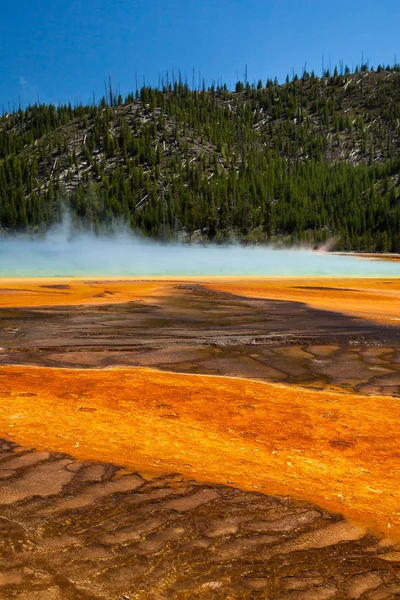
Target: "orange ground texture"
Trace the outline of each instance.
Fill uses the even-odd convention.
[[[316,392],[248,380],[223,377],[173,374],[144,369],[76,370],[11,366],[0,368],[0,433],[13,441],[38,448],[67,452],[79,458],[108,461],[134,468],[141,472],[175,472],[204,481],[227,483],[247,489],[258,489],[269,494],[293,494],[347,515],[374,528],[400,535],[399,443],[400,401],[389,397],[367,397]]]
[[[398,538],[400,534],[400,449],[398,442],[400,415],[400,399],[308,391],[297,388],[233,378],[165,373],[147,369],[77,370],[8,366],[0,368],[0,435],[25,445],[67,452],[79,458],[109,461],[145,472],[177,472],[200,480],[224,483],[272,494],[290,494],[310,500]],[[312,306],[394,323],[400,319],[400,281],[363,279],[231,279],[196,280],[211,288],[243,295],[306,302]],[[170,294],[177,280],[122,280],[2,280],[0,287],[0,307],[125,302],[137,299],[150,301],[159,294]],[[55,289],[48,286],[61,284],[69,287]]]
[[[31,307],[49,305],[78,305],[119,303],[137,300],[144,301],[158,295],[171,293],[172,288],[179,283],[195,282],[216,290],[251,297],[287,300],[306,303],[313,307],[340,312],[374,320],[384,321],[395,324],[400,323],[400,278],[377,279],[373,278],[339,278],[307,277],[291,278],[235,277],[181,278],[176,277],[163,280],[155,278],[143,279],[134,278],[117,280],[78,278],[65,279],[55,278],[21,279],[0,279],[0,307]],[[65,289],[53,288],[60,285],[67,285]]]
[[[296,278],[264,279],[244,278],[242,279],[227,279],[205,284],[209,287],[218,290],[249,297],[264,298],[302,302],[316,308],[348,314],[373,320],[395,324],[400,324],[400,278],[383,279],[353,278]]]

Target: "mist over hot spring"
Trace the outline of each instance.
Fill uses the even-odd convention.
[[[191,245],[180,243],[163,243],[138,237],[122,227],[116,232],[99,234],[74,229],[67,218],[62,224],[51,229],[43,236],[16,235],[0,238],[0,277],[93,276],[160,276],[217,276],[222,275],[247,276],[400,276],[400,262],[386,262],[301,249],[275,249],[263,246],[244,247],[237,244],[224,246],[208,245]]]

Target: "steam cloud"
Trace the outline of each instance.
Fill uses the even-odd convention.
[[[44,237],[34,237],[25,235],[11,236],[0,238],[0,277],[101,276],[117,277],[130,276],[204,276],[221,275],[244,276],[367,276],[400,277],[400,262],[384,262],[296,249],[280,250],[263,247],[222,246],[208,245],[165,244],[140,238],[123,229],[113,234],[98,235],[88,232],[74,231],[67,218],[62,225],[51,229]]]

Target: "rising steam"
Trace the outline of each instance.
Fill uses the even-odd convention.
[[[400,276],[400,262],[383,262],[297,249],[287,250],[278,250],[264,247],[220,246],[211,245],[207,246],[180,244],[165,244],[148,240],[132,235],[128,230],[121,228],[117,233],[97,235],[92,233],[73,230],[67,218],[62,225],[53,228],[43,237],[34,237],[26,235],[0,237],[0,277],[78,276],[107,276],[111,277],[136,276],[203,276],[221,275],[244,276]]]

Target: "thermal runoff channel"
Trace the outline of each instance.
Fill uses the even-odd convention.
[[[395,277],[400,276],[400,262],[386,262],[323,252],[316,252],[305,249],[274,249],[266,246],[246,247],[236,244],[222,246],[178,243],[162,243],[138,237],[126,231],[99,235],[89,232],[76,232],[63,226],[50,230],[44,237],[27,235],[11,236],[0,239],[0,277],[95,276],[216,276],[224,275],[243,276],[340,276]]]

